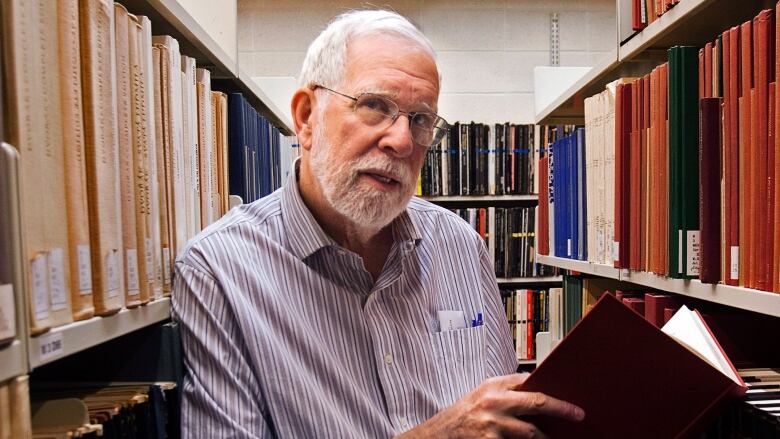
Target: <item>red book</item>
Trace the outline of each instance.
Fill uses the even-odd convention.
[[[774,292],[780,292],[780,135],[775,134],[775,138],[775,143],[769,147],[774,147],[775,159],[772,163],[773,165],[769,172],[773,174],[774,178],[774,199],[773,203],[774,215],[774,224],[773,241],[774,245],[773,256],[773,267],[772,284]],[[780,82],[780,44],[775,40],[775,83]],[[774,122],[775,133],[780,129],[780,111],[776,111]],[[776,90],[774,104],[776,109],[780,104],[780,94]],[[776,20],[776,27],[775,38],[780,37],[780,20]],[[777,6],[776,15],[780,13],[780,2]]]
[[[660,131],[660,97],[659,88],[660,68],[654,68],[650,74],[650,119],[649,172],[649,184],[648,188],[649,206],[648,219],[650,231],[648,235],[649,254],[648,271],[658,272],[661,231],[659,217],[659,193],[660,159],[659,155]]]
[[[660,118],[662,124],[659,151],[660,159],[659,194],[660,239],[660,270],[658,274],[667,275],[669,263],[668,260],[668,239],[667,239],[669,227],[668,221],[669,217],[668,213],[669,197],[669,176],[668,172],[669,166],[668,144],[669,140],[668,123],[668,63],[664,63],[660,67],[660,107],[661,111]]]
[[[750,101],[753,84],[752,79],[753,52],[752,47],[752,21],[747,21],[740,26],[740,97],[739,108],[740,116],[739,121],[740,133],[738,149],[739,155],[738,159],[739,167],[738,177],[739,185],[739,263],[739,285],[749,286],[753,283],[748,270],[750,262],[750,221],[749,201],[750,187],[749,168],[751,149],[751,106]]]
[[[700,98],[699,107],[699,200],[700,244],[699,251],[699,278],[704,283],[717,284],[720,279],[720,244],[721,228],[720,185],[721,103],[721,98]]]
[[[755,287],[762,290],[768,290],[770,286],[770,277],[772,262],[766,257],[767,243],[773,237],[769,235],[768,204],[767,178],[768,174],[768,113],[769,109],[768,88],[774,77],[773,51],[774,37],[774,10],[768,9],[760,12],[754,20],[754,32],[756,36],[754,43],[755,59],[754,87],[756,92],[758,114],[754,115],[757,119],[756,123],[757,129],[755,136],[756,142],[753,146],[752,164],[754,207],[754,215],[752,224],[755,229],[751,258],[754,262],[755,270]]]
[[[629,223],[628,219],[630,182],[629,178],[632,113],[631,108],[633,85],[629,84],[619,84],[616,89],[615,110],[615,204],[614,220],[615,222],[613,254],[615,268],[629,268]]]
[[[728,137],[724,139],[724,153],[725,217],[725,283],[729,285],[739,285],[739,244],[740,234],[739,223],[740,201],[739,178],[739,139],[739,120],[740,74],[741,70],[740,57],[741,48],[739,27],[733,27],[728,31],[728,80],[726,80],[724,71],[724,85],[728,90],[728,95],[724,104],[727,106],[726,114],[728,118]]]
[[[641,246],[640,242],[641,216],[641,169],[642,165],[641,154],[642,145],[641,138],[641,115],[642,105],[643,79],[641,78],[632,83],[632,99],[630,155],[628,172],[630,181],[629,186],[629,207],[628,220],[630,225],[629,236],[629,261],[628,268],[635,270],[640,270]]]
[[[712,55],[713,44],[709,42],[705,44],[704,53],[704,70],[703,97],[713,97],[712,91],[713,87],[712,62],[713,62]]]
[[[763,244],[764,244],[763,255],[774,255],[775,247],[778,244],[773,240],[775,235],[775,183],[775,161],[777,158],[775,147],[777,134],[776,127],[776,108],[775,104],[776,96],[776,82],[770,82],[768,89],[768,100],[769,106],[768,119],[767,168],[766,191],[767,189],[766,204],[766,216],[765,223],[767,228]],[[776,279],[773,275],[774,269],[774,258],[764,257],[761,260],[767,265],[766,282],[765,286],[767,291],[773,291],[775,285]],[[774,74],[770,77],[774,78]]]
[[[650,213],[649,204],[651,188],[649,184],[650,180],[650,137],[649,133],[651,112],[650,107],[651,95],[650,88],[651,78],[649,74],[642,77],[642,85],[641,118],[641,165],[640,200],[641,204],[640,209],[640,264],[639,269],[643,271],[649,271],[649,256],[650,252],[649,241]]]
[[[668,326],[678,328],[676,337],[681,338],[682,328],[691,328],[691,332],[712,341],[715,347],[712,352],[725,360],[720,370],[704,360],[675,339],[620,303],[613,295],[605,294],[536,369],[519,388],[524,391],[537,391],[576,404],[585,410],[585,419],[579,423],[541,416],[528,417],[543,433],[554,438],[621,438],[644,439],[696,437],[730,400],[745,394],[746,388],[700,315],[687,309],[675,315]]]
[[[639,314],[644,317],[645,311],[645,302],[643,297],[629,297],[623,299],[623,303],[631,309]]]
[[[539,160],[539,229],[537,232],[539,254],[545,255],[549,255],[549,208],[548,167],[548,157],[546,156]]]
[[[676,312],[680,305],[679,300],[674,296],[666,294],[650,293],[646,293],[644,297],[645,301],[645,319],[660,329],[668,319],[665,319],[664,314],[664,310],[668,308]]]
[[[526,358],[530,359],[534,359],[533,348],[534,336],[533,332],[534,326],[534,306],[533,308],[534,302],[533,297],[535,292],[531,290],[527,290],[527,313],[526,320],[527,324],[526,337],[526,354],[527,354]]]
[[[704,71],[705,67],[704,54],[704,49],[700,49],[698,53],[698,95],[699,99],[705,96],[704,86],[705,82],[705,75]]]

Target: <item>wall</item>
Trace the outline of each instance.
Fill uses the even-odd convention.
[[[533,66],[550,64],[549,44],[550,14],[558,11],[560,27],[560,66],[592,66],[616,46],[615,0],[489,0],[485,1],[401,0],[374,4],[389,6],[411,19],[431,40],[438,54],[438,62],[443,78],[439,108],[442,115],[450,121],[464,121],[533,123]],[[363,2],[314,0],[305,2],[291,1],[238,0],[238,34],[239,66],[253,76],[278,77],[297,76],[308,45],[332,17],[348,8],[360,8]],[[289,103],[278,103],[279,108],[288,109]]]
[[[214,6],[214,0],[176,0],[215,41],[235,63],[238,57],[237,36],[237,0],[219,0],[219,5],[216,9]]]

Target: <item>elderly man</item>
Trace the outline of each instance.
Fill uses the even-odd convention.
[[[336,18],[310,46],[301,73],[301,87],[292,98],[292,115],[303,153],[284,187],[262,200],[233,210],[194,239],[178,258],[173,308],[181,323],[187,373],[184,387],[183,428],[186,437],[383,438],[402,434],[409,437],[539,437],[543,434],[521,416],[544,415],[576,420],[584,417],[580,408],[541,394],[517,391],[526,376],[514,373],[517,365],[490,258],[482,240],[463,220],[443,209],[411,196],[428,147],[438,145],[448,126],[436,113],[439,90],[439,76],[431,43],[410,23],[396,13],[375,10],[350,12]],[[478,325],[457,329],[481,314]]]

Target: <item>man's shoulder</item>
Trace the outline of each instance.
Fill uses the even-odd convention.
[[[408,210],[410,214],[414,219],[419,227],[423,227],[426,234],[435,233],[441,233],[445,230],[450,230],[456,233],[463,233],[470,234],[475,232],[468,223],[455,213],[445,208],[415,196],[411,200],[408,206]]]
[[[209,253],[223,250],[230,253],[231,247],[245,242],[260,239],[270,239],[278,234],[273,232],[279,227],[278,220],[281,215],[281,192],[277,191],[254,202],[234,207],[219,219],[204,229],[194,237],[188,241],[177,257],[177,262],[192,264],[202,257],[216,256]]]

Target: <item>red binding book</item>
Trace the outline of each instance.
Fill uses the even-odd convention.
[[[610,294],[604,294],[592,309],[537,367],[519,389],[525,391],[538,391],[576,404],[585,410],[585,419],[578,423],[540,416],[528,417],[532,422],[551,438],[621,438],[644,439],[695,437],[730,399],[745,394],[746,387],[699,313],[682,307],[661,330],[627,307]],[[694,347],[709,344],[712,348],[693,353]]]
[[[549,199],[548,176],[548,157],[546,156],[539,160],[539,230],[537,231],[539,254],[545,255],[549,255]]]
[[[629,268],[630,231],[629,220],[630,170],[630,156],[632,113],[632,98],[633,84],[618,84],[616,89],[615,112],[615,206],[614,219],[615,223],[613,252],[614,264],[616,268]]]
[[[720,168],[721,120],[721,98],[706,97],[699,100],[699,159],[700,163],[699,184],[699,219],[700,223],[699,278],[704,283],[717,284],[720,279],[720,243],[721,225],[720,216],[721,212],[720,203]]]

